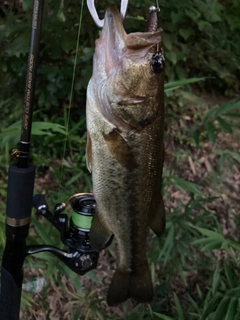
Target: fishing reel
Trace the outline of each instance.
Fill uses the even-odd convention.
[[[56,256],[62,261],[71,269],[78,274],[82,275],[98,266],[97,265],[99,255],[99,251],[92,250],[90,242],[89,235],[92,220],[96,210],[96,202],[92,193],[80,193],[72,196],[64,202],[56,205],[53,214],[49,211],[44,195],[38,194],[33,197],[33,207],[38,211],[36,212],[44,217],[60,232],[60,236],[62,243],[68,247],[67,252],[53,246],[41,245],[27,246],[26,255],[30,255],[42,252],[50,252]],[[70,220],[67,214],[62,213],[69,203],[73,212],[70,218]],[[111,235],[101,250],[103,250],[111,244],[114,235]]]

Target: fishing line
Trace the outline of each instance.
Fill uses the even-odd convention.
[[[66,134],[65,136],[63,149],[62,162],[60,176],[60,183],[58,189],[58,194],[57,198],[59,202],[60,200],[60,189],[62,185],[63,176],[64,172],[64,165],[63,163],[65,154],[66,154],[67,143],[68,139],[69,129],[70,115],[72,106],[73,94],[76,71],[76,68],[78,55],[79,43],[81,30],[82,22],[83,10],[84,4],[84,0],[82,0],[81,5],[80,13],[79,18],[79,24],[77,38],[76,47],[75,51],[76,51],[74,62],[72,79],[71,83],[71,87],[69,99],[69,105],[67,113],[66,130]]]
[[[157,12],[160,12],[159,2],[160,1],[156,0],[156,6]]]

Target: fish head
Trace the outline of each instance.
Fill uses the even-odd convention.
[[[106,11],[104,20],[104,24],[101,35],[96,44],[93,67],[93,73],[88,90],[89,94],[93,95],[96,102],[96,106],[105,120],[120,131],[128,132],[134,129],[140,130],[145,125],[150,123],[163,113],[164,77],[164,57],[161,36],[162,29],[149,32],[138,32],[127,34],[124,28],[122,18],[120,14],[115,6],[110,6]]]
[[[115,6],[110,6],[105,13],[104,26],[100,37],[97,43],[95,53],[94,73],[105,83],[105,87],[111,88],[111,100],[113,96],[125,98],[124,97],[148,98],[154,98],[158,95],[160,86],[159,83],[163,83],[164,57],[161,36],[162,29],[159,29],[154,32],[139,32],[127,34],[124,28],[122,18],[120,14]]]

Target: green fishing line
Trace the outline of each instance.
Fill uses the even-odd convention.
[[[86,229],[90,230],[93,216],[89,215],[81,215],[77,213],[73,213],[72,218],[72,220],[75,226],[80,227],[78,228]]]
[[[74,87],[76,71],[77,62],[79,50],[80,34],[81,34],[82,20],[83,14],[84,0],[82,0],[81,5],[80,13],[79,18],[79,22],[77,38],[76,45],[76,52],[74,61],[73,72],[72,78],[70,95],[69,100],[69,107],[67,113],[67,118],[65,122],[66,132],[66,133],[64,141],[63,152],[62,160],[64,160],[64,157],[66,153],[67,142],[68,140],[69,127],[70,115],[72,104]],[[58,192],[58,203],[60,200],[60,188],[62,185],[63,176],[64,170],[64,165],[63,163],[61,167],[60,178],[60,182]]]

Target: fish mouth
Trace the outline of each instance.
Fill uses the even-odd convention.
[[[105,44],[106,55],[106,59],[110,68],[121,59],[123,55],[131,56],[138,55],[138,59],[141,56],[146,56],[150,51],[152,54],[156,53],[159,48],[159,44],[161,44],[161,36],[162,28],[155,31],[143,32],[138,32],[127,34],[124,28],[122,18],[117,8],[112,4],[106,11],[104,20],[104,24],[101,37]]]
[[[161,42],[161,35],[162,29],[157,29],[154,31],[138,32],[127,34],[123,26],[123,21],[121,16],[117,8],[112,4],[106,11],[104,20],[104,24],[102,34],[107,36],[108,40],[107,42],[107,46],[113,48],[118,48],[118,50],[131,49],[136,50],[155,45]]]
[[[115,6],[111,5],[106,11],[104,20],[104,24],[101,35],[101,40],[104,44],[105,56],[105,66],[107,73],[115,66],[120,62],[122,58],[122,54],[125,47],[125,43],[127,36],[127,34],[124,29],[121,15]]]
[[[124,40],[127,35],[124,29],[123,25],[123,21],[121,15],[116,7],[117,6],[111,5],[106,11],[104,21],[103,32],[109,33],[109,35],[113,37],[115,36],[116,40]]]

